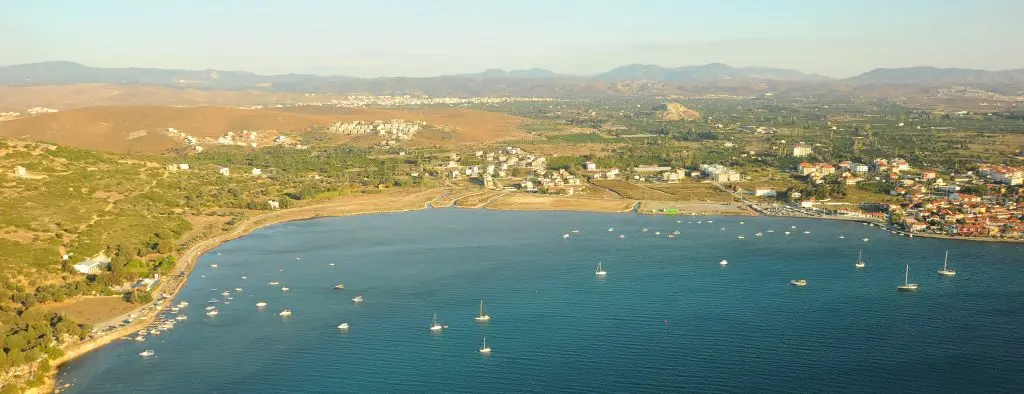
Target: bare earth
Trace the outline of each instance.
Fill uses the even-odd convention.
[[[125,301],[119,296],[96,296],[94,297],[84,297],[73,300],[55,304],[46,305],[44,309],[63,313],[77,322],[91,325],[111,319],[125,314],[135,309],[137,306]]]
[[[750,215],[751,212],[736,204],[732,204],[708,202],[690,202],[668,201],[642,201],[637,213],[646,214],[655,214],[665,209],[677,209],[680,214],[709,215]]]
[[[620,200],[597,199],[521,194],[511,194],[496,199],[485,207],[488,209],[503,210],[572,211],[599,212],[629,212],[634,206],[636,202],[629,200]]]

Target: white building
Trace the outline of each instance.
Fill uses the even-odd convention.
[[[230,174],[230,169],[227,167],[220,167],[218,171],[219,174],[225,176],[229,176]]]
[[[754,196],[765,197],[777,197],[777,192],[773,188],[759,187],[754,189]]]
[[[110,259],[101,254],[93,258],[74,265],[73,268],[77,271],[84,274],[97,274],[110,265]]]
[[[262,170],[254,167],[253,169],[252,167],[251,174],[253,176],[258,176],[262,175]]]
[[[592,161],[588,161],[584,163],[584,166],[585,170],[590,171],[596,171],[597,169],[597,164]]]
[[[178,164],[178,169],[183,170],[189,170],[190,168],[189,164],[185,163],[182,163]]]
[[[810,146],[808,146],[802,142],[795,144],[794,146],[792,155],[795,157],[802,157],[811,155],[813,152]]]
[[[269,208],[272,209],[280,209],[280,204],[278,201],[274,200],[269,200],[268,203]]]

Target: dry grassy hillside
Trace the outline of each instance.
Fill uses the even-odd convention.
[[[117,152],[138,152],[159,153],[183,145],[182,139],[166,136],[165,130],[171,128],[198,138],[217,138],[230,131],[238,132],[245,129],[259,131],[262,138],[270,138],[279,133],[301,132],[315,125],[324,125],[339,121],[368,121],[398,119],[427,122],[430,128],[416,135],[410,144],[417,145],[476,143],[522,137],[527,135],[515,127],[522,123],[522,119],[502,114],[472,110],[443,108],[406,111],[400,110],[318,108],[271,109],[249,110],[224,107],[179,107],[126,106],[122,107],[93,107],[39,115],[0,122],[0,136],[43,141],[69,146]],[[346,141],[347,137],[339,136],[339,141]]]
[[[196,106],[207,105],[230,106],[243,106],[272,103],[295,103],[310,98],[298,93],[280,93],[257,91],[226,91],[187,89],[177,89],[153,86],[133,85],[90,84],[20,87],[0,86],[0,112],[14,111],[24,113],[26,109],[39,106],[64,110],[100,106],[140,105],[173,106]]]

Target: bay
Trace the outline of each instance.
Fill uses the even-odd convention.
[[[221,246],[203,256],[176,300],[188,300],[187,320],[146,342],[118,341],[63,366],[59,384],[71,383],[70,393],[199,392],[681,392],[1022,392],[1024,388],[1024,253],[1022,245],[898,237],[860,223],[787,218],[658,216],[556,212],[508,212],[446,208],[403,213],[317,219],[273,225]],[[898,293],[906,264],[910,264],[910,280],[920,284],[919,293]],[[948,248],[957,277],[941,278],[936,273]],[[481,298],[493,320],[483,325],[474,321]],[[219,316],[206,317],[203,310],[210,298],[218,298]],[[448,328],[437,335],[427,329],[434,313]],[[866,269],[853,269],[858,250],[863,250]],[[483,357],[478,351],[485,336],[494,353]],[[599,260],[609,273],[603,280],[593,274]],[[808,279],[804,289],[789,285],[790,279]],[[146,348],[155,351],[153,358],[138,357]],[[277,315],[286,307],[294,312],[288,319]],[[350,324],[348,332],[336,327],[342,320]],[[255,307],[260,300],[270,304],[264,311]],[[357,294],[366,299],[360,305],[351,301]],[[220,292],[232,292],[228,305]],[[331,289],[341,281],[345,290]]]

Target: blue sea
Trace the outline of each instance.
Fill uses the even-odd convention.
[[[859,223],[787,218],[661,216],[556,212],[507,212],[445,208],[404,213],[318,219],[270,226],[204,254],[177,301],[188,300],[187,320],[146,342],[118,341],[65,365],[59,384],[70,383],[72,393],[355,392],[838,392],[850,393],[1024,392],[1024,245],[899,237]],[[909,263],[911,281],[921,285],[917,293],[897,293]],[[946,250],[958,276],[938,277]],[[481,299],[492,320],[484,325],[474,321]],[[436,334],[427,329],[434,314],[448,328]],[[220,315],[207,318],[203,308],[215,297]],[[868,266],[860,271],[852,267],[860,249]],[[485,338],[494,351],[488,357],[477,352]],[[609,274],[603,279],[593,274],[599,261]],[[804,289],[789,285],[790,279],[807,279]],[[146,359],[137,354],[148,348],[156,354]],[[277,314],[286,307],[294,312],[286,319]],[[336,328],[343,320],[351,326],[346,332]],[[254,305],[262,300],[270,305],[263,311]],[[343,281],[345,290],[331,289]]]

